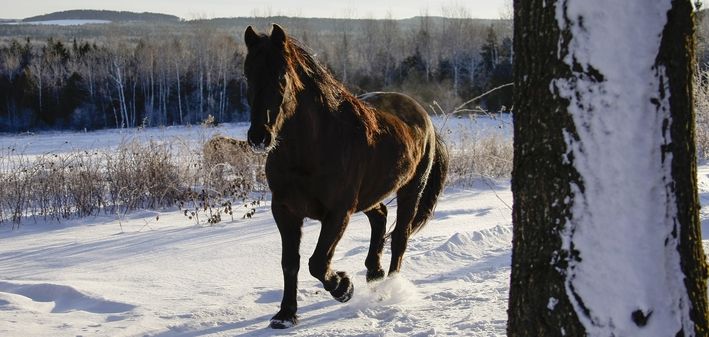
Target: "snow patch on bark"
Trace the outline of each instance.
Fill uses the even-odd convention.
[[[580,183],[571,185],[573,218],[566,219],[562,237],[562,248],[570,257],[565,271],[567,294],[589,336],[673,336],[681,329],[694,336],[677,248],[678,238],[677,210],[671,183],[671,154],[664,149],[670,142],[669,129],[671,124],[668,83],[665,67],[655,65],[671,0],[649,2],[642,0],[627,1],[607,0],[561,0],[556,5],[556,18],[560,28],[571,30],[571,40],[559,42],[559,54],[572,70],[572,77],[555,79],[549,89],[561,97],[569,100],[569,111],[577,130],[564,130],[568,151],[564,156],[565,162],[570,162],[580,174]]]

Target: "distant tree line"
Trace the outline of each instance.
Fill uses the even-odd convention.
[[[18,38],[7,31],[28,28],[0,27],[0,131],[20,131],[36,129],[87,129],[188,124],[199,123],[211,115],[219,122],[247,120],[249,107],[245,100],[246,84],[242,74],[244,51],[242,39],[244,23],[224,25],[223,19],[162,25],[157,31],[153,26],[107,25],[105,29],[94,24],[90,27],[59,28],[51,35],[44,26],[36,29],[45,35]],[[355,93],[379,90],[392,90],[405,92],[417,98],[428,107],[435,102],[446,110],[489,89],[511,81],[512,47],[509,21],[480,22],[457,12],[450,18],[424,16],[406,20],[301,19],[253,18],[247,23],[265,29],[273,22],[284,22],[284,26],[305,45]],[[479,104],[482,108],[495,111],[511,107],[511,87],[484,98]]]
[[[67,42],[51,39],[42,45],[14,40],[7,46],[0,48],[0,129],[5,130],[22,130],[36,128],[95,128],[148,126],[197,123],[211,114],[220,121],[239,120],[246,108],[243,104],[244,82],[239,71],[243,60],[234,38],[210,35],[189,40],[140,40],[134,44],[118,41],[104,45],[75,41]]]

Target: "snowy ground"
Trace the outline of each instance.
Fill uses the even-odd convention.
[[[6,226],[0,229],[0,310],[3,320],[0,329],[1,336],[131,336],[274,335],[267,326],[269,318],[278,310],[281,294],[280,239],[266,204],[260,208],[253,219],[221,222],[218,226],[196,226],[177,212],[154,213],[144,212],[119,221],[112,217],[101,217],[58,224],[26,224],[16,232]],[[448,190],[438,209],[435,220],[411,241],[401,278],[370,286],[366,285],[364,262],[369,239],[369,225],[361,213],[355,216],[337,250],[333,266],[354,275],[355,297],[346,305],[334,301],[308,273],[307,259],[316,242],[319,226],[316,221],[308,221],[304,227],[299,304],[301,324],[283,334],[302,336],[456,335],[499,336],[504,334],[510,255],[510,211],[492,192],[481,186],[475,190]],[[508,202],[512,198],[505,183],[495,193]]]
[[[303,336],[504,336],[509,283],[511,236],[511,196],[509,182],[498,182],[494,187],[481,183],[465,189],[449,187],[440,202],[433,220],[411,240],[400,277],[372,285],[366,285],[364,261],[369,242],[369,226],[363,214],[356,214],[337,249],[333,266],[354,275],[355,297],[345,304],[334,301],[308,273],[307,260],[316,243],[320,223],[309,221],[304,226],[299,290],[300,324],[290,330],[274,331],[268,328],[269,318],[278,310],[281,294],[280,239],[266,203],[258,208],[253,219],[224,221],[214,226],[197,225],[175,210],[138,212],[122,218],[102,216],[56,223],[27,222],[13,232],[7,224],[0,229],[0,336],[263,336],[280,335]],[[67,133],[23,137],[27,151],[41,153],[52,150],[52,146],[70,146],[59,142]],[[89,134],[69,137],[78,146],[88,146],[100,138],[107,142],[95,146],[112,146],[119,143],[111,130],[92,139]],[[702,165],[699,171],[702,204],[709,202],[709,165]],[[702,211],[706,234],[709,230],[709,211]],[[224,133],[237,134],[244,126],[236,126]],[[15,138],[4,136],[0,140],[5,147]],[[53,137],[42,146],[34,144],[44,137]],[[394,221],[394,206],[390,206],[389,224]],[[387,246],[384,258],[388,266],[389,251]],[[450,120],[452,124],[468,122],[462,120]],[[188,134],[183,127],[179,135]]]

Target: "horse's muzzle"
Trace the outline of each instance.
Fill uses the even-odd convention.
[[[270,132],[266,130],[255,130],[252,128],[250,128],[247,134],[247,140],[253,151],[259,153],[267,152],[271,147],[273,138]]]

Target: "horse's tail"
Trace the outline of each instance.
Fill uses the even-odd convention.
[[[424,227],[428,220],[432,215],[436,205],[438,198],[443,190],[447,174],[449,162],[449,155],[445,144],[437,132],[435,138],[436,138],[433,163],[420,198],[415,216],[412,222],[411,234],[414,234]]]

